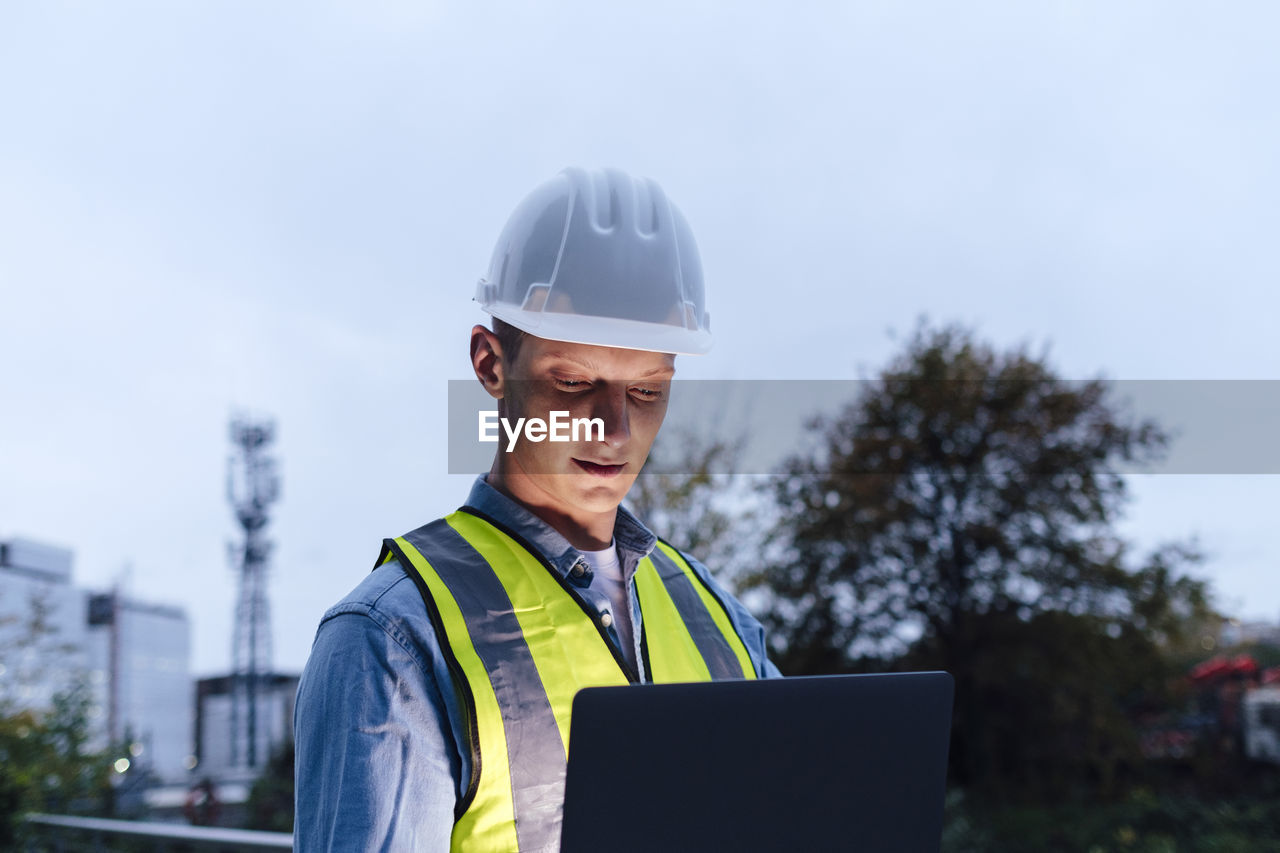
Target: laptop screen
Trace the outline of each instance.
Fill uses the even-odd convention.
[[[711,851],[937,851],[940,842],[953,686],[948,673],[830,676],[582,689],[573,705],[561,850],[565,853]]]

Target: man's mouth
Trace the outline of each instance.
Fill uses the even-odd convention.
[[[573,462],[583,470],[596,476],[607,478],[613,477],[619,475],[625,466],[625,463],[619,464],[601,464],[580,459],[573,458]]]

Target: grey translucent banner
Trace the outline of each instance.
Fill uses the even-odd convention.
[[[1100,404],[1118,423],[1132,425],[1149,420],[1171,439],[1158,458],[1110,459],[1111,468],[1121,473],[1208,474],[1280,474],[1280,380],[1118,380],[1058,381],[1053,388],[1014,388],[1015,383],[901,380],[895,390],[897,403],[905,409],[936,407],[939,399],[982,405],[998,399],[1026,399],[1022,391],[1052,406],[1051,393],[1069,394],[1100,386]],[[727,474],[773,474],[785,459],[800,453],[813,458],[824,444],[821,435],[806,427],[815,416],[846,419],[854,436],[858,402],[883,391],[883,380],[675,380],[670,383],[668,409],[653,453],[644,469],[646,473],[688,473],[690,452],[719,443],[738,447],[737,452],[718,456],[712,472]],[[498,403],[473,379],[448,382],[448,471],[459,475],[489,471],[497,453],[508,452],[511,425],[496,422]],[[552,431],[566,439],[559,455],[591,455],[592,449],[583,423],[574,442],[570,423],[574,417],[568,403],[562,415],[542,433],[519,430],[516,440],[550,441]],[[881,462],[862,464],[855,458],[842,465],[841,473],[890,473]],[[481,441],[481,419],[487,411],[491,440]],[[968,431],[950,437],[962,441],[972,437]],[[945,427],[937,435],[948,439]]]

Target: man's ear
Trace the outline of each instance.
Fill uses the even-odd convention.
[[[470,346],[470,356],[474,371],[481,384],[494,399],[503,399],[505,391],[506,366],[500,342],[495,333],[481,325],[475,325],[471,331]]]

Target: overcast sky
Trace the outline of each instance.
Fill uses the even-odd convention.
[[[1048,345],[1052,365],[1070,379],[1280,379],[1276,238],[1280,206],[1277,10],[1271,3],[693,3],[218,3],[3,3],[0,24],[0,538],[22,536],[74,548],[78,582],[101,587],[120,579],[135,597],[185,605],[194,625],[194,670],[211,674],[229,666],[234,587],[225,547],[236,532],[224,497],[228,417],[238,407],[277,418],[283,493],[271,531],[277,543],[271,582],[276,665],[301,668],[320,615],[368,572],[383,537],[401,534],[459,505],[472,478],[447,474],[444,440],[446,380],[467,378],[466,333],[485,317],[470,300],[507,215],[525,193],[566,165],[615,166],[658,180],[687,216],[699,241],[717,344],[708,356],[678,359],[680,377],[740,379],[853,378],[884,364],[919,317],[970,324],[996,346]],[[1279,476],[1134,476],[1135,502],[1122,530],[1142,545],[1198,534],[1220,603],[1243,616],[1280,617]]]

